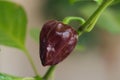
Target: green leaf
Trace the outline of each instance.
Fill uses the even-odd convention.
[[[73,4],[77,2],[84,1],[85,2],[90,1],[94,1],[99,4],[100,4],[104,1],[102,0],[69,0],[70,3]],[[116,4],[120,2],[120,0],[114,0],[112,4]]]
[[[41,77],[37,76],[33,77],[36,79],[34,80],[43,80]]]
[[[120,0],[114,0],[112,4],[113,5],[120,3]]]
[[[78,44],[77,44],[75,48],[75,51],[85,51],[86,49],[86,47],[82,45]]]
[[[4,45],[17,48],[22,49],[23,49],[25,43],[26,31],[26,27],[27,21],[26,14],[23,8],[19,5],[18,4],[6,1],[0,1],[0,45]]]
[[[80,0],[69,0],[70,3],[73,4],[78,1]]]
[[[39,43],[39,39],[40,29],[34,28],[33,27],[30,31],[30,36],[38,43]]]
[[[13,77],[13,76],[1,73],[0,74],[0,80],[12,80],[16,77]]]
[[[8,74],[2,73],[0,73],[0,80],[22,80],[22,78],[14,76]]]
[[[77,2],[80,2],[81,1],[86,3],[87,2],[95,1],[96,3],[101,4],[103,0],[69,0],[70,3],[73,4]]]
[[[73,4],[77,2],[81,2],[79,1],[85,2],[89,2],[94,1],[100,5],[104,0],[69,0],[70,3]],[[120,3],[120,0],[114,0],[112,4],[113,5]]]
[[[70,3],[73,4],[77,2],[82,2],[80,1],[84,2],[87,2],[92,1],[94,0],[69,0]]]
[[[18,77],[10,75],[4,73],[0,73],[0,80],[38,80],[37,78],[29,77],[21,78],[23,77]],[[38,79],[40,80],[42,79]]]

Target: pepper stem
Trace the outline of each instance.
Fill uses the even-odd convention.
[[[44,80],[49,80],[50,76],[51,78],[51,80],[54,80],[54,73],[56,65],[52,65],[54,66],[50,66],[46,73],[43,77]]]
[[[70,17],[72,16],[64,18],[62,22],[65,24],[69,24],[72,20],[76,20],[80,21],[80,23],[81,25],[85,23],[85,20],[83,18],[79,17]]]

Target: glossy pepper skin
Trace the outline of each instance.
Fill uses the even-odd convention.
[[[70,26],[62,23],[63,22],[60,22],[55,20],[51,20],[44,24],[40,34],[40,58],[43,66],[52,65],[53,65],[57,64],[65,59],[71,52],[74,48],[77,42],[78,36],[77,32]]]

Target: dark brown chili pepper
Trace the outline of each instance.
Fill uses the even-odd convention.
[[[44,24],[40,34],[40,55],[41,61],[43,66],[49,65],[53,65],[57,64],[66,58],[71,52],[74,48],[77,42],[78,36],[77,32],[70,26],[62,23],[62,22],[57,21],[55,20],[51,20]]]

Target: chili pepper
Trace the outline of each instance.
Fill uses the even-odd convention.
[[[57,64],[65,59],[72,51],[74,49],[77,42],[78,36],[78,34],[71,26],[64,24],[61,22],[54,20],[50,20],[52,21],[49,21],[44,24],[40,34],[40,58],[43,66],[52,65],[53,65]]]

